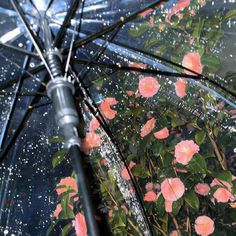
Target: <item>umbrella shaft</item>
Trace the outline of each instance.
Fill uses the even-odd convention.
[[[97,236],[99,235],[96,221],[95,220],[95,215],[93,209],[93,205],[90,196],[89,191],[89,187],[83,166],[83,159],[81,155],[81,153],[78,146],[72,146],[70,149],[70,153],[72,161],[73,167],[77,175],[77,181],[79,192],[82,192],[81,196],[80,200],[81,200],[85,216],[86,222],[88,229],[88,235],[91,236]]]

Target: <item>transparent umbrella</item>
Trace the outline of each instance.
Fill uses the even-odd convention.
[[[1,233],[7,235],[71,235],[111,235],[200,235],[219,234],[234,235],[235,209],[235,134],[235,74],[233,65],[235,60],[235,3],[231,1],[182,0],[178,1],[52,1],[12,1],[0,3],[1,27],[0,31],[1,61],[0,98],[2,109],[0,127],[1,163]]]

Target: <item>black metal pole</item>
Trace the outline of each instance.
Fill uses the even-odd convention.
[[[82,204],[82,208],[85,214],[85,218],[88,230],[88,236],[98,236],[99,234],[92,203],[89,192],[89,186],[86,180],[86,176],[83,167],[83,161],[80,149],[79,148],[81,142],[78,136],[77,132],[77,128],[79,121],[77,112],[75,107],[75,103],[73,98],[74,88],[73,84],[67,81],[62,77],[56,77],[55,80],[49,82],[47,86],[47,92],[50,98],[52,99],[55,112],[55,118],[59,127],[62,131],[65,139],[65,148],[69,149],[73,167],[77,177],[77,181],[80,197]]]
[[[73,168],[76,173],[77,177],[77,181],[79,192],[81,192],[82,193],[80,198],[84,211],[86,221],[88,230],[88,235],[95,236],[95,235],[99,235],[96,221],[95,220],[95,213],[93,207],[92,200],[91,202],[90,190],[84,169],[83,159],[81,153],[81,152],[78,146],[75,145],[70,147],[70,155],[72,162]]]
[[[47,85],[47,95],[51,98],[55,112],[55,119],[63,134],[64,138],[65,146],[69,151],[72,162],[72,165],[77,177],[76,176],[81,201],[82,205],[88,230],[88,236],[98,236],[99,234],[97,224],[95,218],[94,210],[90,195],[90,188],[88,184],[86,179],[86,175],[83,166],[83,161],[82,154],[80,150],[81,141],[78,135],[77,131],[77,127],[79,123],[78,113],[77,112],[73,96],[75,92],[74,85],[63,75],[64,73],[62,63],[62,57],[59,51],[53,46],[52,41],[51,29],[47,26],[49,25],[46,18],[41,18],[41,26],[43,33],[46,50],[46,60],[50,69],[53,79]]]

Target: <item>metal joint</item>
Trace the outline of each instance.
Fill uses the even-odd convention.
[[[49,82],[47,86],[47,92],[48,96],[52,99],[54,105],[55,111],[55,118],[57,123],[62,131],[65,138],[65,146],[66,148],[70,148],[71,146],[76,145],[80,146],[81,142],[78,136],[76,127],[77,127],[79,123],[79,119],[78,116],[74,102],[73,95],[75,91],[74,85],[66,80],[62,77],[58,77],[54,80]]]

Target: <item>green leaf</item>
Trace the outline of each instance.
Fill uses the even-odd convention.
[[[177,215],[179,213],[181,206],[182,208],[183,203],[183,199],[182,198],[177,201],[174,201],[172,205],[172,211],[174,215]]]
[[[55,220],[51,219],[51,223],[48,229],[47,228],[46,236],[48,236],[52,235],[52,231],[56,225],[58,221],[53,221]]]
[[[189,205],[192,209],[197,210],[199,209],[199,199],[195,192],[194,191],[190,191],[186,193],[184,197],[185,202]]]
[[[162,194],[158,197],[158,200],[156,202],[156,212],[158,216],[163,216],[165,213],[165,200]]]
[[[203,131],[198,131],[195,135],[195,140],[198,145],[200,145],[204,142],[206,137],[206,133]]]
[[[112,213],[112,216],[114,216],[112,221],[113,223],[113,228],[126,228],[127,218],[123,210],[121,210],[115,211],[115,209]]]
[[[230,10],[224,15],[223,19],[224,21],[230,19],[231,18],[235,18],[236,16],[236,9],[231,9],[233,10]]]
[[[196,39],[197,43],[199,41],[202,30],[204,23],[205,20],[204,19],[200,19],[198,23],[194,25],[194,30],[192,36]]]
[[[72,224],[70,223],[66,225],[62,230],[60,236],[67,236],[72,229]]]
[[[67,150],[63,149],[59,151],[54,154],[52,158],[52,164],[53,168],[57,167],[64,159],[67,153]]]
[[[230,209],[229,212],[230,218],[234,221],[236,221],[236,209]]]
[[[152,134],[150,134],[146,136],[140,141],[139,147],[137,152],[139,155],[143,155],[144,151],[145,153],[146,148],[148,148],[151,142],[151,138]]]
[[[165,233],[166,231],[167,233],[168,227],[168,214],[166,213],[165,212],[164,216],[160,217],[157,218],[162,222],[161,227]],[[158,234],[156,235],[159,235],[159,231]]]
[[[152,146],[152,150],[155,156],[160,156],[162,153],[164,146],[164,144],[163,143],[156,140],[155,140],[154,144]]]
[[[219,131],[218,127],[214,127],[213,132],[214,136],[217,137],[219,133]]]
[[[62,137],[57,137],[59,136],[51,138],[47,141],[50,143],[59,143],[64,142],[64,138]]]
[[[232,194],[236,194],[236,180],[233,181]]]
[[[140,24],[137,28],[137,26],[130,28],[129,33],[128,31],[129,35],[130,35],[134,37],[140,37],[142,35],[149,29],[147,23],[142,23],[144,24]]]
[[[102,76],[100,77],[99,77],[93,80],[92,83],[99,87],[102,87],[105,80],[106,82],[107,78],[108,77]]]
[[[171,167],[172,165],[172,161],[173,163],[174,158],[170,153],[166,153],[164,157],[160,157],[160,158],[162,162],[163,167]]]
[[[166,47],[168,46],[163,45],[159,45],[155,51],[155,54],[158,55],[163,55],[168,48]]]
[[[222,172],[217,173],[213,176],[216,176],[214,177],[220,180],[225,181],[231,184],[232,184],[232,175],[230,171],[229,171],[223,170],[225,171],[220,171]]]
[[[205,160],[204,157],[203,157],[199,154],[195,154],[192,159],[189,163],[187,167],[192,173],[199,173],[206,174],[207,170],[207,165]]]
[[[132,172],[134,176],[142,178],[146,178],[151,176],[149,169],[143,164],[137,164],[132,168]]]
[[[60,214],[59,215],[59,219],[73,219],[75,216],[73,211],[69,205],[70,203],[70,199],[69,195],[64,195],[64,196],[61,201],[62,210]]]
[[[208,68],[210,69],[208,70],[217,71],[221,66],[221,64],[220,59],[215,56],[207,54],[204,54],[201,59],[201,62]]]
[[[180,125],[180,121],[179,117],[173,117],[171,120],[171,126],[174,128],[179,126]]]
[[[149,39],[146,41],[145,46],[144,45],[145,50],[148,50],[153,46],[157,44],[157,38],[155,34],[154,36],[153,36]]]

